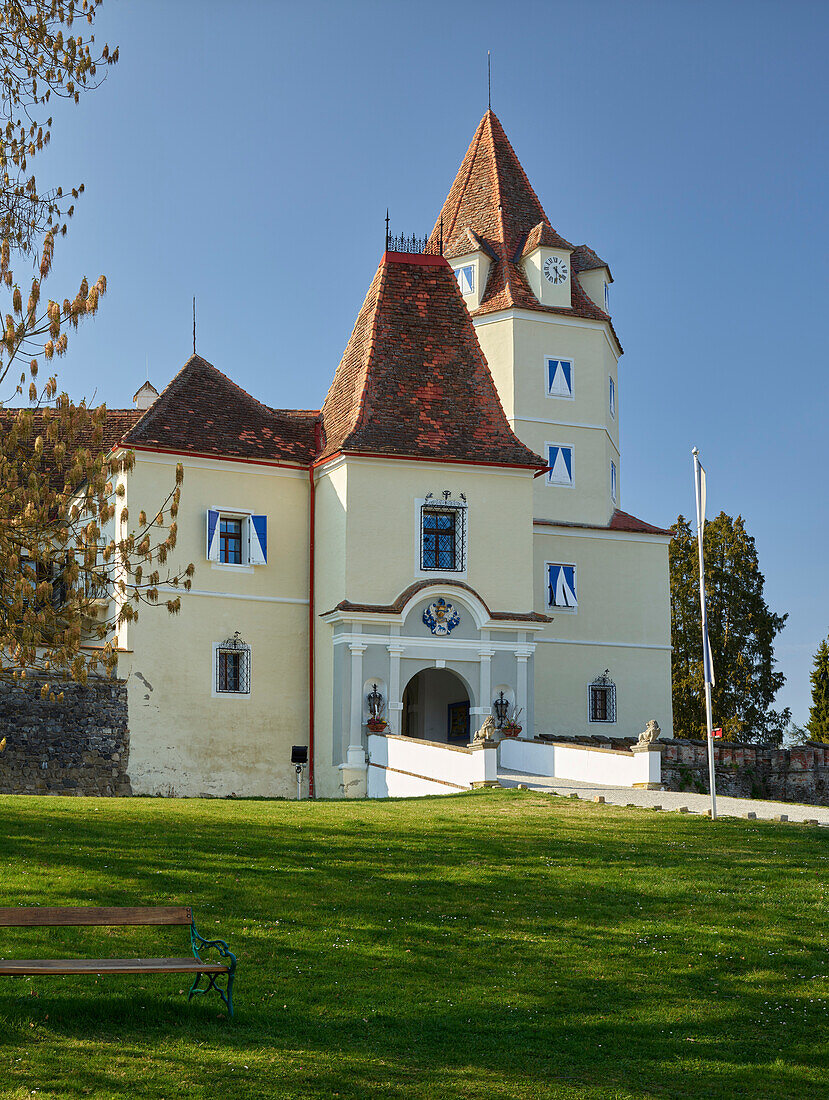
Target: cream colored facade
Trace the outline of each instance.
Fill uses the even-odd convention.
[[[449,263],[463,278],[462,330],[473,327],[511,430],[549,468],[426,457],[351,453],[344,447],[327,459],[300,461],[205,456],[179,449],[137,445],[122,504],[154,514],[174,483],[176,463],[186,468],[172,572],[192,561],[197,571],[177,617],[149,611],[120,632],[121,674],[128,678],[131,740],[130,777],[135,792],[185,795],[296,796],[292,746],[310,746],[315,795],[346,798],[367,794],[368,696],[380,697],[390,732],[445,742],[479,728],[501,699],[519,713],[524,735],[637,736],[653,718],[672,736],[667,534],[622,513],[619,344],[610,321],[594,309],[571,310],[574,290],[582,290],[604,311],[610,272],[592,252],[591,267],[579,273],[575,249],[540,245],[518,261],[540,308],[486,309],[487,283],[503,260],[468,232]],[[424,514],[441,501],[453,510],[458,566],[448,573],[430,565],[424,552]],[[224,564],[213,550],[221,517],[238,519],[251,547],[249,563]],[[235,644],[243,655],[245,690],[223,690],[218,661]],[[599,682],[612,704],[604,714],[591,707],[591,685]],[[448,605],[449,628],[435,622],[435,607]],[[460,293],[446,271],[453,299]]]

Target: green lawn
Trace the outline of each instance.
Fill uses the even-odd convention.
[[[436,799],[346,804],[215,800],[0,798],[0,904],[192,904],[202,933],[226,937],[239,959],[233,1021],[216,998],[187,1004],[182,976],[0,979],[0,1097],[7,1098],[347,1097],[606,1098],[678,1097],[804,1100],[829,1097],[829,943],[826,932],[829,832],[803,826],[698,818],[588,804],[516,791],[494,791]],[[0,956],[187,954],[186,928],[153,930],[0,929]]]

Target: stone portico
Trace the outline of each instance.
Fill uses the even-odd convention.
[[[445,742],[449,739],[423,728],[422,714],[428,709],[435,684],[426,678],[420,700],[404,715],[406,687],[427,670],[445,670],[457,679],[459,692],[467,694],[469,719],[466,742],[492,713],[492,701],[502,691],[512,707],[521,712],[520,720],[526,736],[532,736],[534,725],[534,673],[535,635],[550,619],[537,613],[493,612],[472,588],[460,581],[439,579],[418,582],[408,587],[393,604],[385,606],[342,604],[321,617],[330,627],[333,650],[333,760],[342,772],[343,790],[354,797],[365,794],[368,707],[367,696],[375,687],[382,697],[390,734],[410,733],[414,723],[422,739]],[[432,610],[441,600],[447,609],[450,625],[434,621]]]

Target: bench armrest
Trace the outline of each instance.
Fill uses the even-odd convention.
[[[207,949],[215,949],[222,958],[228,960],[229,969],[232,974],[236,966],[236,956],[230,951],[226,942],[220,939],[206,939],[199,934],[194,923],[191,923],[191,944],[194,956],[197,961],[201,962],[200,951]]]

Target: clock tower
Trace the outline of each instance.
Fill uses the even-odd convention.
[[[621,510],[621,462],[619,432],[619,360],[623,352],[609,313],[610,267],[590,246],[572,244],[552,226],[497,117],[489,109],[481,120],[438,218],[430,243],[436,247],[442,229],[443,253],[453,267],[510,426],[519,439],[544,458],[548,466],[533,488],[534,611],[551,615],[554,621],[537,637],[536,678],[536,730],[562,733],[630,735],[655,716],[667,731],[671,716],[670,629],[667,553],[670,534]],[[592,703],[603,691],[614,705],[604,713]]]

